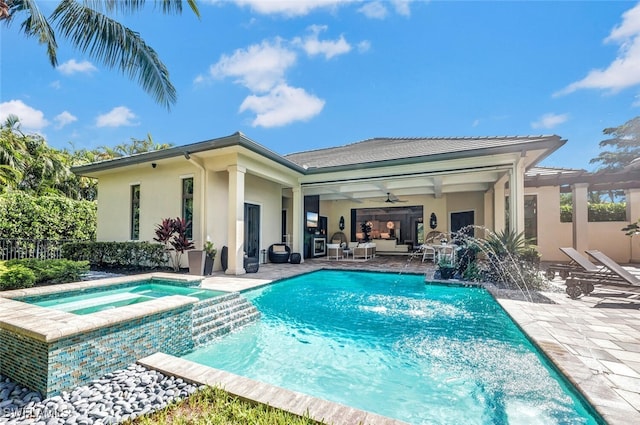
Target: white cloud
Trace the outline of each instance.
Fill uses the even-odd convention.
[[[388,10],[386,6],[380,1],[374,1],[370,2],[367,2],[357,10],[368,18],[373,19],[384,19],[388,14]]]
[[[297,121],[305,121],[310,119],[321,112],[324,106],[325,101],[307,93],[304,89],[291,87],[285,84],[281,84],[274,88],[267,94],[263,96],[253,95],[247,97],[240,106],[240,113],[248,110],[254,112],[256,116],[252,123],[253,126],[267,127],[276,127],[285,125]]]
[[[213,77],[237,77],[237,81],[253,91],[264,92],[283,82],[285,71],[296,62],[296,53],[286,48],[281,45],[281,40],[276,40],[274,44],[264,40],[261,44],[253,45],[246,49],[238,49],[230,56],[223,55],[221,59],[209,69]]]
[[[569,85],[553,95],[557,96],[571,93],[580,89],[605,89],[613,93],[640,84],[640,2],[637,5],[623,14],[623,20],[621,24],[613,29],[604,42],[614,42],[620,44],[617,58],[605,69],[592,69],[585,78]]]
[[[44,118],[44,113],[27,105],[20,100],[11,100],[6,102],[0,103],[0,122],[4,122],[10,114],[19,117],[21,128],[27,131],[32,131],[37,132],[49,125],[49,122]]]
[[[327,30],[327,26],[313,25],[309,27],[311,33],[303,41],[299,38],[294,39],[294,44],[300,45],[305,52],[310,56],[320,55],[324,55],[326,59],[330,59],[335,56],[347,53],[352,49],[351,45],[341,35],[339,39],[332,41],[322,41],[318,39],[320,33]]]
[[[77,73],[91,73],[98,70],[91,62],[87,61],[78,62],[74,59],[72,59],[58,66],[57,69],[62,73],[66,75],[71,75]]]
[[[536,121],[531,123],[532,128],[537,129],[539,128],[544,129],[550,129],[567,121],[570,115],[566,114],[562,114],[546,113]]]
[[[634,97],[634,102],[632,104],[633,107],[640,107],[640,94],[639,94]]]
[[[206,80],[206,78],[202,75],[200,74],[196,76],[193,81],[194,84],[200,84],[205,82]]]
[[[334,9],[339,6],[350,3],[350,0],[233,0],[239,7],[250,7],[254,12],[266,15],[274,14],[281,15],[288,17],[303,16],[308,14],[317,9]],[[221,0],[205,0],[210,3],[219,3]]]
[[[411,0],[393,0],[392,2],[396,11],[399,15],[406,16],[410,16],[410,9],[409,5]]]
[[[357,45],[358,52],[363,53],[364,53],[370,50],[371,49],[371,45],[370,41],[366,40],[359,42]]]
[[[472,127],[476,127],[480,125],[481,121],[480,119],[475,119],[472,124]]]
[[[50,87],[57,90],[61,88],[61,84],[59,80],[56,80],[50,83]]]
[[[97,116],[96,123],[97,127],[109,127],[132,126],[137,125],[137,123],[133,122],[137,117],[130,109],[124,106],[120,106],[114,108],[109,112],[105,114]]]
[[[65,126],[69,124],[78,120],[78,118],[67,111],[65,110],[54,118],[55,123],[56,121],[56,129],[60,129]]]

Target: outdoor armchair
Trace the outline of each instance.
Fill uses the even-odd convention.
[[[270,263],[287,263],[289,260],[291,249],[285,244],[272,244],[268,250],[268,255]]]

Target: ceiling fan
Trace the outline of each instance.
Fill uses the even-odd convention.
[[[401,200],[399,199],[395,196],[395,194],[393,200],[391,197],[391,193],[389,192],[387,192],[387,199],[383,202],[387,203],[406,202],[408,202],[405,200]]]

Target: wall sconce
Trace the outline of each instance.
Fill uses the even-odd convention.
[[[156,169],[155,168],[157,167],[157,164],[155,163],[151,163],[152,168]]]
[[[190,159],[190,155],[188,151],[187,153],[185,150],[184,155],[185,159],[189,160]]]
[[[345,221],[343,216],[341,216],[339,220],[339,228],[341,231],[344,230],[345,226]]]

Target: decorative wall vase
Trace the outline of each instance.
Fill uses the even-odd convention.
[[[437,218],[435,214],[435,213],[432,212],[430,216],[429,225],[431,229],[435,229],[437,226]]]

